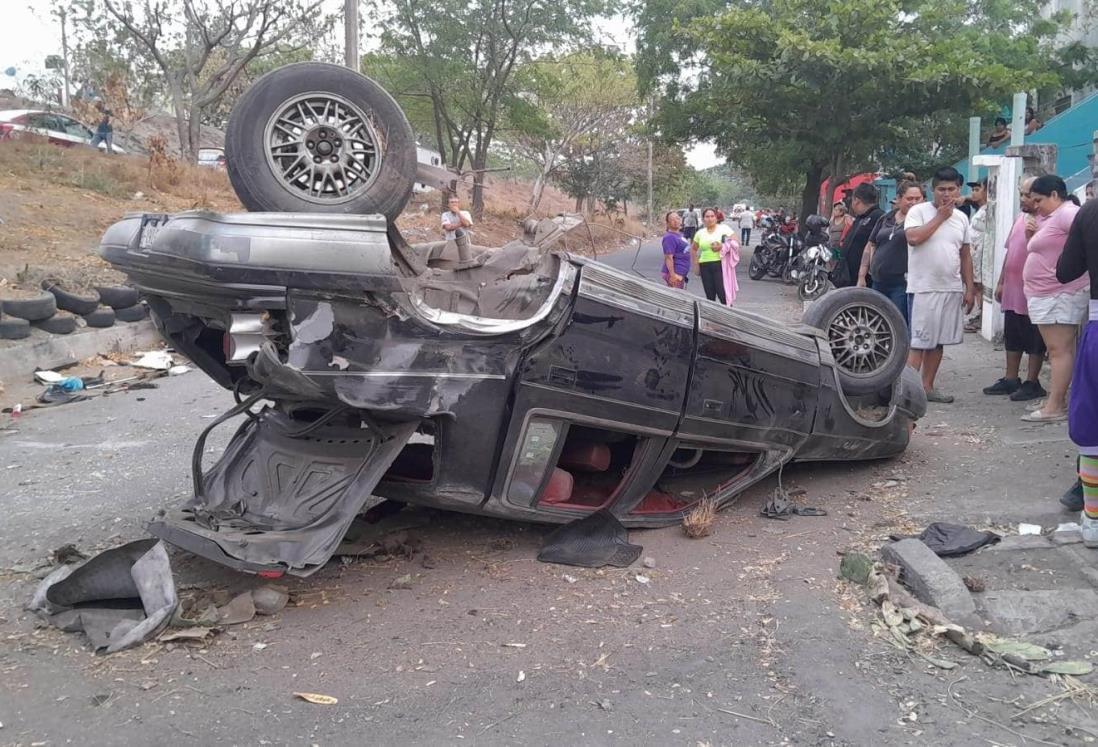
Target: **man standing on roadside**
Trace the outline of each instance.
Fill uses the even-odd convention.
[[[739,225],[741,233],[740,247],[745,248],[750,247],[750,242],[751,234],[755,224],[753,212],[745,208],[739,216]]]
[[[683,236],[688,242],[691,241],[699,226],[701,216],[695,208],[691,203],[682,218],[682,232]]]
[[[908,291],[912,296],[910,319],[911,343],[908,365],[920,372],[924,388],[929,402],[950,403],[955,398],[937,391],[934,385],[946,345],[960,344],[963,340],[963,316],[975,303],[969,219],[954,206],[964,180],[954,167],[942,167],[932,177],[933,201],[913,206],[905,220],[905,230],[909,246]]]
[[[1021,213],[1016,220],[1005,242],[1006,254],[1002,270],[995,292],[995,299],[1000,302],[1004,317],[1004,345],[1006,353],[1006,374],[994,384],[983,389],[985,395],[1008,395],[1012,401],[1030,401],[1048,395],[1038,380],[1046,352],[1044,341],[1037,327],[1030,322],[1026,298],[1023,291],[1023,270],[1027,254],[1027,245],[1030,235],[1026,225],[1030,216],[1034,217],[1037,225],[1044,222],[1044,217],[1036,215],[1035,207],[1028,188],[1035,178],[1029,177],[1022,182],[1020,189],[1020,201]],[[1019,374],[1023,353],[1028,355],[1026,381],[1021,381]]]
[[[868,183],[861,183],[854,189],[851,201],[851,210],[854,216],[853,224],[847,232],[842,245],[840,257],[846,268],[846,277],[833,273],[835,284],[840,287],[854,285],[857,281],[864,250],[879,219],[885,214],[878,204],[879,193],[876,187]]]
[[[113,154],[113,127],[111,120],[113,113],[109,110],[100,102],[97,107],[101,115],[100,121],[98,122],[96,131],[89,144],[94,148],[98,148],[99,144],[104,143],[106,154]]]
[[[969,213],[971,230],[971,250],[973,266],[973,282],[976,294],[975,309],[973,315],[965,325],[965,332],[978,332],[981,327],[983,287],[982,282],[982,270],[983,242],[986,229],[987,215],[987,177],[980,181],[967,183],[971,190],[971,194],[968,201],[973,212]]]

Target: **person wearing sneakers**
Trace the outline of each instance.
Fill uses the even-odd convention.
[[[1088,275],[1089,293],[1088,318],[1074,363],[1074,371],[1068,411],[1069,436],[1079,451],[1079,476],[1082,492],[1083,503],[1080,521],[1084,546],[1098,548],[1098,201],[1090,200],[1078,211],[1071,225],[1065,245],[1056,265],[1056,278],[1059,283],[1069,285]]]
[[[936,391],[935,381],[944,353],[944,345],[962,344],[964,316],[975,304],[969,218],[954,207],[964,180],[954,167],[942,167],[932,177],[933,201],[915,205],[908,211],[904,224],[909,250],[907,291],[911,294],[910,319],[911,341],[908,365],[921,373],[922,382],[929,402],[950,403],[954,397]]]
[[[1024,290],[1032,323],[1038,327],[1047,348],[1051,371],[1049,395],[1042,407],[1023,416],[1022,420],[1029,422],[1054,422],[1067,420],[1067,398],[1073,370],[1078,326],[1086,319],[1088,306],[1088,278],[1081,276],[1064,285],[1057,280],[1056,266],[1065,246],[1069,230],[1080,208],[1069,199],[1065,181],[1057,175],[1044,175],[1035,179],[1030,187],[1030,194],[1037,214],[1047,218],[1027,243],[1027,256],[1023,271]]]
[[[1027,254],[1026,247],[1033,232],[1027,229],[1039,227],[1046,218],[1035,215],[1034,203],[1028,191],[1036,177],[1029,177],[1023,180],[1020,189],[1020,203],[1021,211],[1005,242],[1006,255],[995,293],[995,299],[1000,302],[1004,317],[1004,343],[1006,359],[1005,375],[992,385],[984,388],[983,393],[987,395],[1008,395],[1012,401],[1030,401],[1047,395],[1038,378],[1044,361],[1046,347],[1038,329],[1029,318],[1022,276]],[[1028,355],[1027,376],[1024,382],[1020,379],[1020,368],[1023,354]],[[1031,222],[1029,216],[1036,216]]]

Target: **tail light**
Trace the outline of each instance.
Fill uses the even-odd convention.
[[[0,140],[9,139],[11,138],[14,131],[14,125],[7,123],[0,123]]]

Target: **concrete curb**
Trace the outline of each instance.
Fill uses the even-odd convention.
[[[901,570],[901,580],[909,587],[916,598],[939,609],[951,620],[966,627],[979,626],[980,621],[976,613],[976,607],[971,595],[960,576],[920,540],[909,538],[881,547],[881,556],[885,561],[899,566]]]
[[[35,370],[50,369],[74,363],[101,353],[116,352],[125,352],[155,345],[162,339],[151,320],[145,320],[140,322],[116,324],[108,328],[83,328],[69,335],[51,335],[35,330],[30,338],[0,345],[0,382],[30,380]]]

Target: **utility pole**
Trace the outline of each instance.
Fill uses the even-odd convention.
[[[360,67],[359,44],[359,0],[345,0],[345,66],[358,72]]]
[[[62,55],[63,86],[62,88],[61,103],[62,107],[67,109],[69,106],[70,82],[69,63],[69,54],[67,36],[66,12],[64,8],[59,8],[57,11],[59,16],[61,27]]]
[[[647,218],[646,223],[648,232],[651,232],[653,224],[653,147],[652,139],[653,134],[649,128],[647,142]],[[651,129],[652,111],[654,107],[654,102],[650,100],[649,111],[649,127]]]

